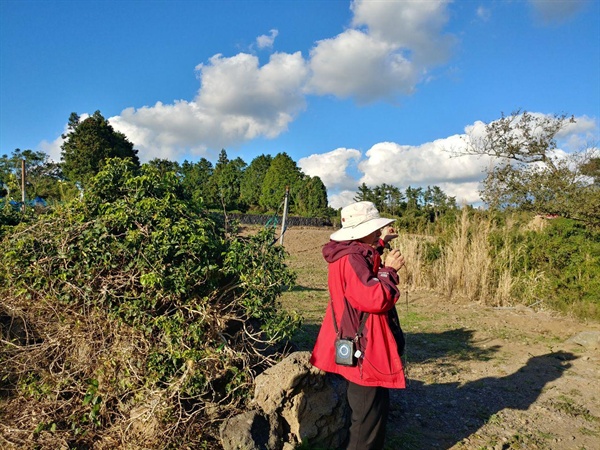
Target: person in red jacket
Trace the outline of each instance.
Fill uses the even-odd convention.
[[[405,388],[405,380],[401,357],[404,347],[404,340],[395,305],[399,297],[398,284],[398,271],[404,264],[404,259],[398,250],[390,250],[383,264],[380,258],[389,241],[397,236],[392,232],[382,237],[382,229],[393,223],[393,219],[381,218],[373,203],[362,201],[344,207],[341,212],[342,228],[331,235],[330,242],[324,245],[322,252],[328,264],[328,283],[330,299],[311,357],[311,364],[324,371],[339,374],[348,381],[347,396],[352,413],[347,448],[355,450],[383,449],[385,431],[389,409],[389,388]]]

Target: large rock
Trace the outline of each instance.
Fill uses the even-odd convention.
[[[309,362],[310,352],[296,352],[256,377],[254,397],[252,402],[258,411],[243,414],[232,419],[222,425],[222,444],[226,450],[242,448],[277,450],[294,446],[300,443],[309,443],[311,447],[322,448],[339,448],[346,439],[349,422],[349,410],[346,398],[346,381],[332,374],[327,374],[313,367]],[[231,439],[223,437],[235,434],[250,436],[249,427],[257,428],[256,419],[262,415],[269,418],[268,422],[271,435],[268,439],[254,440],[252,445],[247,441],[235,443]],[[237,429],[232,431],[234,424]]]
[[[240,449],[245,450],[273,450],[280,449],[283,444],[281,436],[282,432],[280,428],[280,424],[275,416],[269,416],[259,411],[247,411],[224,421],[220,428],[220,436],[223,447],[226,450]]]
[[[582,346],[587,348],[591,348],[595,349],[600,347],[600,331],[583,331],[571,337],[568,341],[569,342],[575,343]]]

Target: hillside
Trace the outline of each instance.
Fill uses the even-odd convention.
[[[594,345],[580,345],[571,339],[587,331],[597,340],[600,324],[582,322],[545,310],[536,310],[519,306],[498,308],[452,299],[444,299],[432,292],[413,292],[406,286],[401,286],[405,293],[397,306],[407,338],[407,367],[410,383],[407,390],[392,392],[392,408],[386,449],[595,449],[600,448],[600,351],[598,342]],[[300,349],[310,351],[328,300],[326,274],[327,267],[320,254],[320,248],[328,239],[332,229],[289,228],[284,237],[284,245],[289,254],[289,263],[298,273],[297,286],[282,297],[283,307],[301,312],[305,318],[303,329],[294,339]]]

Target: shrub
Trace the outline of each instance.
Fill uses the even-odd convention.
[[[16,226],[1,243],[3,318],[5,336],[0,377],[4,381],[3,422],[23,431],[6,438],[21,446],[32,436],[36,445],[80,447],[130,445],[157,448],[189,445],[216,438],[214,424],[244,404],[254,375],[276,360],[282,345],[300,323],[296,317],[278,311],[278,298],[283,289],[293,284],[294,277],[284,264],[284,249],[273,245],[273,232],[267,229],[257,235],[244,238],[228,234],[221,224],[203,212],[200,206],[182,201],[180,182],[173,173],[160,176],[155,168],[143,166],[141,170],[126,160],[114,159],[95,178],[81,200],[73,201],[30,223]]]
[[[407,260],[406,280],[412,289],[431,288],[449,297],[458,296],[497,306],[512,304],[539,305],[575,315],[581,318],[596,320],[600,318],[600,231],[577,221],[566,219],[547,220],[527,214],[503,213],[463,209],[460,220],[447,222],[444,226],[432,231],[431,235],[413,235],[402,233],[393,244],[401,249]]]
[[[544,274],[544,281],[539,288],[539,296],[555,309],[567,312],[572,312],[581,317],[600,318],[600,233],[576,221],[565,219],[556,219],[549,222],[547,226],[540,232],[529,231],[524,237],[523,242],[524,249],[515,270],[537,270]]]

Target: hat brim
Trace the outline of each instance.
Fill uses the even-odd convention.
[[[336,241],[343,241],[360,239],[385,226],[395,221],[395,219],[381,218],[376,218],[364,223],[362,223],[354,227],[342,228],[330,235],[330,239]]]

